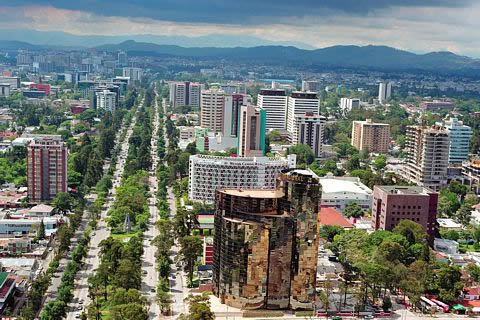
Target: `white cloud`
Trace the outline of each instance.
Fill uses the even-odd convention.
[[[447,50],[462,54],[480,57],[480,44],[477,40],[479,35],[480,23],[478,17],[480,13],[480,2],[464,8],[420,7],[395,7],[374,11],[362,16],[356,16],[332,12],[331,14],[320,17],[292,17],[279,19],[275,24],[227,25],[188,23],[179,23],[142,18],[112,17],[101,16],[86,12],[34,6],[17,8],[0,7],[0,28],[31,28],[42,31],[63,31],[79,35],[122,35],[145,34],[198,36],[212,34],[247,34],[270,40],[288,40],[301,41],[317,47],[323,47],[341,44],[351,44],[364,45],[371,44],[392,46],[397,48],[419,52],[440,51]]]

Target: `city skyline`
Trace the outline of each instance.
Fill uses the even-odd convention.
[[[353,1],[324,1],[320,4],[308,0],[298,1],[293,4],[287,1],[263,1],[259,3],[244,1],[240,4],[224,0],[220,6],[209,0],[192,2],[185,0],[159,4],[152,1],[143,1],[133,4],[126,1],[84,1],[80,2],[64,1],[57,3],[46,1],[17,0],[0,7],[0,29],[19,28],[43,31],[62,31],[78,35],[143,35],[186,36],[195,37],[215,34],[234,37],[251,36],[259,39],[259,46],[264,41],[274,40],[295,41],[301,38],[303,43],[314,48],[321,48],[336,45],[385,45],[418,53],[434,51],[450,51],[458,54],[480,57],[480,48],[471,43],[470,39],[475,36],[474,30],[478,29],[477,14],[480,10],[480,5],[470,0],[456,1],[445,0],[439,1],[377,1],[373,0]]]

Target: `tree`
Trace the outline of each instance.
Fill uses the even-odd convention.
[[[374,166],[376,170],[381,170],[385,168],[387,164],[387,157],[385,155],[381,154],[374,160]]]
[[[45,230],[45,225],[43,219],[42,219],[40,223],[39,229],[37,234],[37,238],[41,240],[45,238],[46,235]]]
[[[57,194],[57,195],[53,200],[53,206],[60,212],[64,214],[68,213],[67,212],[72,210],[73,204],[73,199],[71,195],[69,193],[65,192],[61,192]]]
[[[419,243],[425,243],[426,239],[427,239],[427,235],[421,225],[409,220],[401,220],[399,224],[393,229],[393,233],[401,234],[408,240],[410,244]]]
[[[439,295],[440,299],[446,303],[452,303],[456,301],[461,292],[463,288],[463,284],[461,281],[461,274],[460,267],[453,265],[442,265],[436,273],[436,279],[435,283],[439,290]]]
[[[363,216],[364,214],[364,210],[355,202],[350,202],[345,208],[344,214],[348,217],[355,218],[359,218]]]
[[[167,314],[169,311],[173,302],[172,297],[172,295],[167,292],[161,290],[157,290],[157,293],[156,300],[160,307],[162,314]]]
[[[345,169],[350,172],[357,169],[360,169],[360,159],[358,155],[359,154],[353,154],[345,164]]]
[[[463,203],[465,204],[462,204],[455,214],[455,220],[465,226],[469,226],[468,225],[470,222],[472,213],[472,209],[470,205],[467,203]]]
[[[203,244],[201,239],[195,236],[185,236],[180,240],[181,248],[178,254],[179,259],[184,263],[185,267],[189,274],[190,285],[193,281],[193,274],[195,262],[197,261],[198,257],[202,255],[203,249]]]
[[[310,146],[303,144],[298,144],[296,145],[288,148],[286,153],[287,155],[292,154],[296,154],[297,156],[297,165],[300,166],[305,165],[309,165],[315,160],[315,156]]]
[[[215,320],[215,313],[211,311],[209,298],[208,295],[195,296],[190,294],[184,301],[189,305],[189,315],[181,314],[178,319],[183,320]]]
[[[127,319],[132,320],[148,320],[149,318],[148,310],[144,306],[134,303],[124,304],[115,306],[111,308],[110,315],[110,320],[123,320]]]
[[[389,296],[387,296],[383,299],[382,310],[383,308],[384,312],[388,312],[388,310],[392,308],[392,304],[391,300]]]
[[[338,234],[342,233],[344,230],[342,227],[336,226],[323,225],[320,229],[320,237],[321,237],[331,242],[333,241],[335,236]]]
[[[66,315],[66,303],[60,300],[52,300],[46,305],[45,306],[43,311],[41,314],[40,319],[43,320],[56,320],[60,319]]]

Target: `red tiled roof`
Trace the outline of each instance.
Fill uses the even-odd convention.
[[[466,288],[464,289],[464,293],[468,295],[480,295],[480,287],[469,287],[471,288]]]
[[[464,300],[462,304],[466,307],[472,307],[472,308],[476,307],[480,307],[480,300]]]
[[[333,208],[321,208],[319,215],[319,223],[322,225],[335,226],[339,226],[345,228],[353,228],[353,225],[341,215],[338,211]]]

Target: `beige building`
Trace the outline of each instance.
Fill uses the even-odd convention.
[[[359,150],[367,150],[373,153],[387,153],[389,148],[390,140],[390,127],[388,124],[378,123],[373,123],[371,119],[367,119],[366,121],[353,121],[352,132],[352,140],[351,144]]]
[[[226,96],[224,91],[216,88],[206,90],[202,90],[201,95],[200,103],[201,111],[200,119],[202,128],[206,128],[215,133],[223,133],[223,123],[225,100],[225,96]]]
[[[450,140],[448,131],[439,126],[407,126],[407,140],[406,145],[407,157],[406,164],[403,170],[403,174],[404,178],[411,182],[423,187],[427,187],[437,191],[442,187],[446,185],[448,176],[447,172],[448,166]]]

